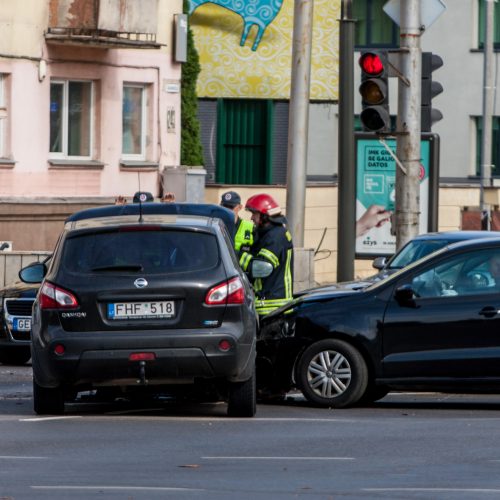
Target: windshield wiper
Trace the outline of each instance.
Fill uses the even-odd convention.
[[[130,264],[128,265],[123,264],[119,265],[113,265],[96,267],[91,269],[92,272],[109,271],[139,271],[143,270],[143,266],[139,264]]]

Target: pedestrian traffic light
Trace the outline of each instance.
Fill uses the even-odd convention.
[[[443,118],[441,111],[432,108],[432,99],[436,96],[443,92],[443,86],[438,82],[432,80],[432,73],[443,65],[443,61],[441,57],[430,52],[424,52],[422,53],[421,106],[421,132],[430,132],[433,124]]]
[[[360,119],[364,130],[379,132],[390,132],[391,124],[389,109],[388,74],[388,55],[387,51],[362,51],[359,61],[361,69],[361,83],[359,89],[362,99],[362,111],[360,115]]]

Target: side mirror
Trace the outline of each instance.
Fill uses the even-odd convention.
[[[410,284],[405,284],[396,289],[395,294],[395,298],[398,303],[403,304],[408,304],[413,302],[416,296],[414,290]]]
[[[251,263],[250,276],[251,274],[252,279],[261,278],[265,278],[269,277],[272,273],[274,268],[273,268],[272,264],[266,261],[257,259],[253,259]]]
[[[35,263],[27,266],[23,268],[19,271],[19,277],[22,281],[26,283],[31,284],[41,283],[46,274],[47,270],[47,266],[43,263]]]
[[[380,270],[384,269],[387,264],[387,258],[385,257],[378,257],[373,260],[372,265],[373,268]]]

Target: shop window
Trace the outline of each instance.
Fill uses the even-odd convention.
[[[273,102],[269,100],[245,99],[220,99],[218,103],[217,116],[217,149],[216,182],[224,184],[270,184],[272,177],[271,167],[272,153]]]
[[[68,81],[51,81],[50,96],[50,153],[52,158],[90,159],[92,148],[92,134],[93,122],[92,118],[93,100],[93,83],[86,81]]]

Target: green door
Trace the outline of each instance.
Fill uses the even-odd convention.
[[[224,184],[271,184],[272,137],[272,118],[273,104],[272,100],[234,99],[220,99],[218,103],[217,118],[217,149],[216,182]]]

